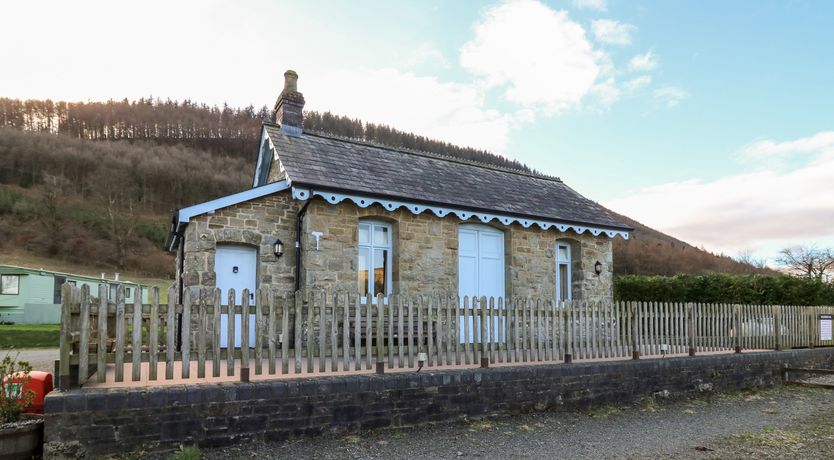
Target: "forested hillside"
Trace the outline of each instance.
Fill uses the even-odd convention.
[[[646,226],[639,222],[625,216],[617,214],[623,221],[635,229],[630,235],[629,241],[618,238],[614,239],[615,273],[620,274],[651,275],[700,274],[713,272],[738,274],[775,273],[771,270],[759,268],[752,265],[740,262],[729,256],[721,254],[715,254],[694,246]]]
[[[85,265],[99,269],[123,269],[152,276],[171,277],[175,268],[172,256],[163,249],[173,209],[242,190],[250,186],[254,169],[261,120],[270,117],[269,109],[214,107],[194,103],[147,99],[84,103],[20,100],[0,98],[0,253],[24,252]],[[615,273],[638,274],[702,273],[712,271],[745,273],[757,270],[726,257],[713,255],[624,217],[636,229],[629,241],[615,240]],[[399,147],[424,150],[530,171],[525,165],[481,150],[461,147],[350,118],[305,111],[305,129]]]
[[[147,141],[129,143],[125,141],[88,141],[64,135],[24,132],[9,128],[0,128],[0,251],[23,250],[37,255],[54,257],[77,263],[86,263],[156,275],[171,274],[174,264],[162,248],[170,220],[170,211],[176,207],[239,191],[251,180],[252,162],[238,157],[225,156],[178,145],[161,145]]]
[[[181,102],[148,98],[135,101],[80,102],[76,103],[0,98],[0,127],[9,127],[31,132],[41,132],[67,135],[74,138],[92,140],[151,140],[157,143],[186,146],[228,156],[252,159],[256,158],[261,122],[272,120],[271,111],[265,106],[256,111],[252,106],[240,109],[204,105],[187,100]],[[384,144],[388,146],[435,152],[528,171],[527,165],[485,151],[467,147],[462,147],[395,129],[386,125],[369,123],[325,112],[304,111],[304,130]]]

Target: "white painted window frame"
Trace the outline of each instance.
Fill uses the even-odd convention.
[[[556,301],[560,303],[562,296],[561,290],[560,265],[565,264],[567,267],[567,280],[566,285],[568,291],[566,297],[567,300],[572,300],[572,255],[571,246],[568,242],[557,241],[555,256],[555,265],[556,271],[555,275],[556,287]],[[561,248],[566,248],[567,255],[567,259],[560,259]]]
[[[378,220],[370,219],[360,219],[357,226],[357,279],[359,267],[358,262],[359,254],[361,250],[367,250],[370,256],[368,263],[369,276],[368,277],[368,292],[372,294],[374,283],[374,270],[372,270],[374,250],[378,249],[387,250],[385,265],[386,265],[386,282],[384,288],[384,294],[387,303],[387,297],[392,294],[392,271],[393,249],[393,228],[390,223]],[[373,237],[374,233],[374,227],[382,227],[387,229],[388,237],[387,246],[375,244]],[[359,233],[359,227],[367,224],[369,237],[367,243],[361,243],[358,237]],[[367,301],[367,296],[360,296],[363,303]]]
[[[2,274],[0,277],[0,295],[20,295],[20,282],[21,276],[18,274]],[[13,277],[17,279],[17,284],[16,288],[14,292],[5,292],[5,287],[2,282],[3,278],[11,278]]]

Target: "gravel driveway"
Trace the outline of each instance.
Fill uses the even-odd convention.
[[[823,432],[814,424],[814,435],[823,440],[818,443],[797,441],[802,435],[792,431],[820,420],[826,423],[834,419],[834,390],[820,388],[780,387],[759,392],[745,392],[677,402],[649,402],[641,406],[623,408],[601,407],[587,413],[570,412],[534,414],[437,425],[326,436],[280,443],[257,443],[202,451],[203,458],[214,459],[242,458],[389,459],[417,459],[476,458],[491,459],[524,458],[758,458],[788,457],[799,458],[831,458],[830,446],[834,437],[834,422]]]
[[[58,359],[60,354],[58,348],[52,349],[40,349],[0,350],[0,360],[8,354],[13,357],[18,354],[17,360],[29,362],[34,370],[50,372],[54,372],[54,361]]]

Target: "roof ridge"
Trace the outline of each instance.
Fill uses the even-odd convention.
[[[23,270],[50,274],[71,276],[79,278],[87,278],[92,280],[101,281],[109,283],[116,283],[142,285],[141,283],[124,279],[117,280],[113,279],[101,278],[94,275],[87,275],[76,273],[40,268],[29,267],[11,264],[0,264],[0,269],[6,268]]]
[[[361,145],[397,152],[414,155],[446,161],[450,161],[493,170],[562,183],[564,182],[559,177],[538,173],[529,172],[504,166],[496,165],[480,161],[462,158],[453,155],[412,149],[401,147],[395,147],[360,139],[346,137],[323,133],[318,131],[303,131],[304,134],[322,138],[348,142]],[[262,124],[281,128],[279,124],[268,122]]]

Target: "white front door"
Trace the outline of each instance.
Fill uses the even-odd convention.
[[[480,334],[479,305],[473,300],[484,296],[488,299],[494,296],[497,308],[497,297],[504,297],[504,236],[502,232],[491,227],[479,225],[462,225],[459,229],[459,294],[462,303],[464,295],[470,297],[470,305],[475,306],[476,318],[469,321],[470,330],[473,331],[472,336],[475,341],[479,341]],[[460,322],[461,336],[461,341],[465,341],[463,317]]]
[[[235,289],[235,303],[239,306],[242,302],[242,293],[243,289],[249,289],[249,304],[254,306],[257,274],[257,249],[245,246],[225,244],[218,244],[216,249],[215,262],[216,283],[221,292],[221,303],[228,302],[228,289]],[[221,321],[220,346],[224,348],[228,348],[228,314],[222,314]],[[235,328],[234,347],[241,347],[241,314],[235,314]],[[255,315],[249,315],[249,338],[250,346],[254,346],[256,326]]]

